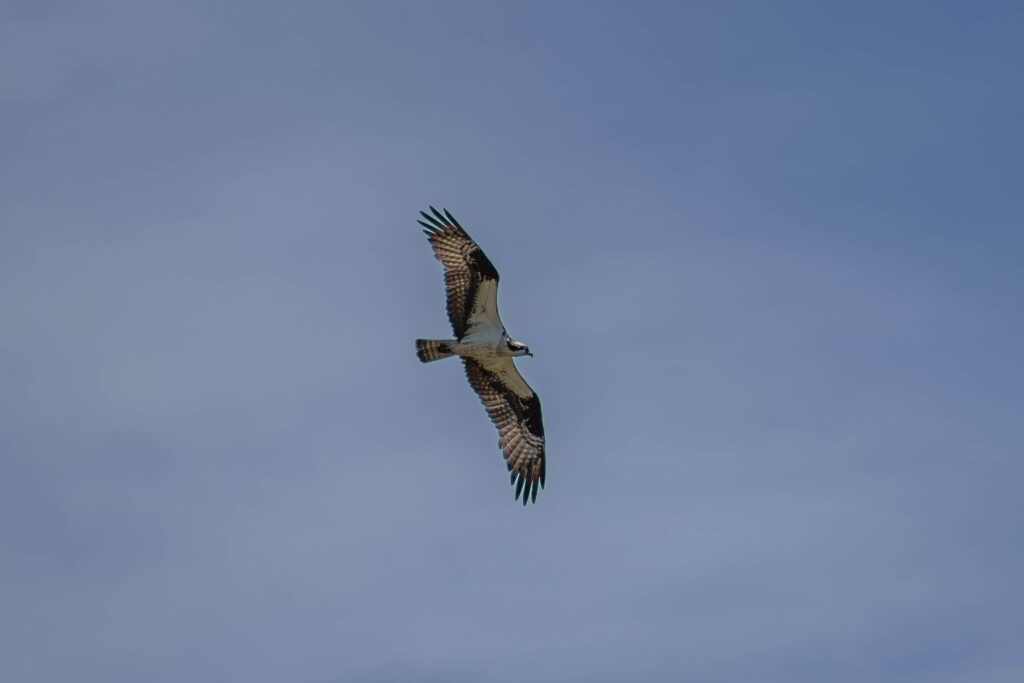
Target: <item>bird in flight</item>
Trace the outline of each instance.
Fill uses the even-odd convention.
[[[450,213],[430,207],[430,213],[420,212],[423,219],[417,222],[423,226],[436,258],[443,264],[447,297],[447,312],[455,337],[447,340],[416,339],[417,356],[425,363],[453,356],[461,357],[470,384],[479,396],[499,434],[499,447],[502,451],[515,488],[516,501],[522,495],[523,504],[536,500],[538,487],[543,488],[545,481],[545,442],[539,398],[518,372],[513,360],[515,356],[533,355],[527,346],[511,338],[502,324],[497,307],[498,273],[488,258]]]

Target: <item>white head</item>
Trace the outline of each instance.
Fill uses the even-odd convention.
[[[513,356],[534,356],[526,345],[512,339],[508,339],[506,343],[509,350]]]

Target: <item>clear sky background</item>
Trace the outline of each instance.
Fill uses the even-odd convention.
[[[501,2],[193,2],[4,3],[0,41],[0,678],[17,682],[260,681],[895,681],[996,683],[1024,680],[1024,460],[1024,210],[1022,58],[1024,11],[1019,2]],[[493,428],[455,361],[420,365],[412,340],[447,335],[441,271],[414,219],[429,203],[450,208],[502,272],[501,307],[507,329],[537,354],[518,363],[543,400],[549,450],[548,485],[530,508],[515,504]]]

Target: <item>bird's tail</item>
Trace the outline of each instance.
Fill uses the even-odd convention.
[[[445,358],[454,354],[449,345],[449,342],[440,340],[434,340],[416,339],[417,355],[420,361],[425,363]]]

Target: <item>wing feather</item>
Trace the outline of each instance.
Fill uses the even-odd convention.
[[[448,316],[456,337],[462,339],[481,315],[483,320],[503,330],[497,311],[497,285],[499,278],[497,271],[484,253],[447,210],[442,213],[431,206],[430,213],[420,212],[423,219],[418,221],[427,235],[435,256],[444,266]]]
[[[463,359],[467,376],[471,385],[477,393],[499,432],[499,444],[511,473],[510,479],[516,488],[516,500],[522,493],[524,506],[528,500],[535,501],[538,489],[545,486],[545,443],[540,400],[518,372],[511,357],[490,359]]]

